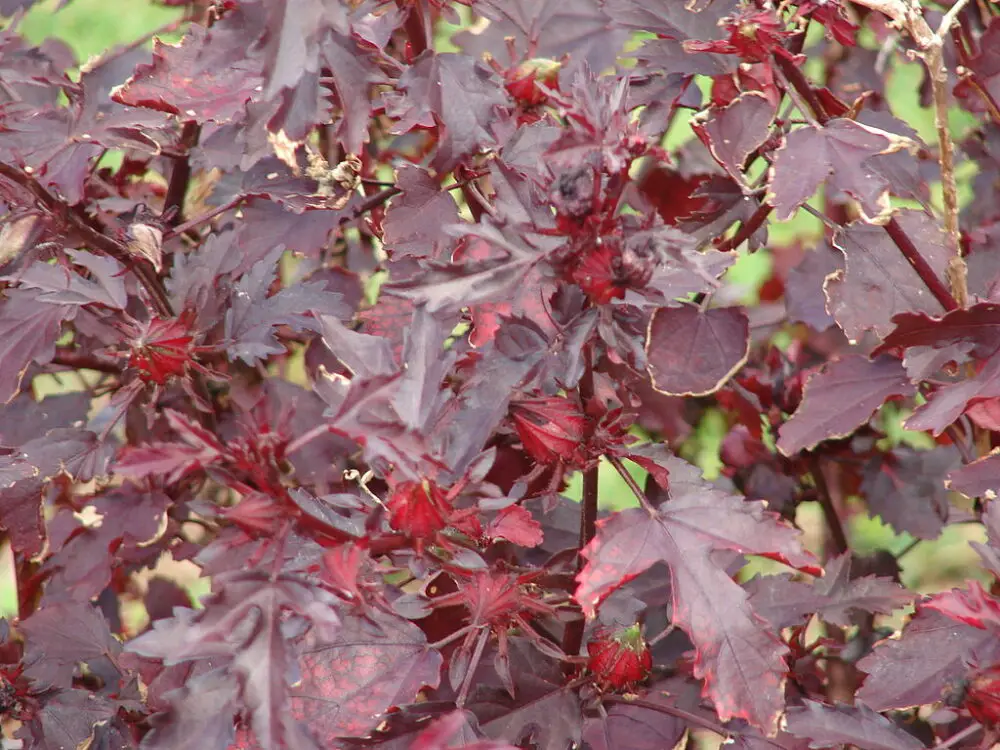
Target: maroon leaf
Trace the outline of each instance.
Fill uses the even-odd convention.
[[[893,315],[920,311],[937,314],[944,311],[913,267],[908,263],[883,228],[857,222],[837,231],[833,243],[845,256],[845,270],[836,272],[825,284],[828,309],[850,339],[859,339],[864,331],[873,330],[880,335],[887,335],[893,328]],[[933,219],[920,211],[904,210],[896,218],[938,277],[943,278],[949,255],[943,232]]]
[[[30,747],[47,748],[72,748],[88,746],[98,723],[109,721],[115,714],[117,709],[112,701],[85,690],[58,690],[46,696],[41,709],[35,717],[16,733],[27,740]]]
[[[558,750],[568,743],[580,743],[582,736],[582,718],[578,701],[573,698],[572,691],[565,688],[558,688],[528,703],[487,722],[483,722],[482,727],[488,736],[523,746],[525,741],[529,741],[540,750]]]
[[[441,259],[454,240],[443,232],[445,227],[459,223],[458,209],[450,194],[441,190],[440,183],[432,178],[424,169],[411,165],[404,165],[397,170],[397,185],[402,191],[401,196],[393,199],[387,211],[383,224],[383,241],[387,250],[393,258],[408,256]]]
[[[947,476],[948,487],[964,494],[969,497],[989,496],[988,493],[1000,494],[1000,454],[991,454],[950,472]]]
[[[880,517],[900,533],[906,532],[923,539],[933,539],[939,536],[949,515],[949,506],[946,487],[942,478],[960,462],[955,448],[941,446],[928,451],[916,451],[901,445],[891,453],[873,458],[865,468],[860,490],[872,514]]]
[[[868,675],[856,697],[877,711],[910,707],[939,701],[944,686],[966,674],[966,663],[993,663],[1000,655],[1000,642],[995,631],[988,631],[958,622],[938,612],[920,608],[898,639],[889,639],[877,644],[873,652],[858,662],[858,667]]]
[[[655,388],[662,393],[678,396],[703,396],[715,392],[745,363],[749,348],[749,319],[740,308],[715,308],[704,310],[690,304],[676,307],[664,307],[656,309],[650,321],[646,343],[647,367]]]
[[[845,744],[866,748],[866,750],[917,750],[926,747],[923,743],[900,726],[861,703],[854,706],[840,705],[832,706],[807,699],[802,706],[791,708],[787,715],[787,730],[790,734],[810,739],[810,748],[822,748],[838,746]]]
[[[22,287],[41,290],[38,300],[53,304],[68,305],[100,304],[113,309],[124,309],[128,301],[124,281],[121,277],[124,268],[116,260],[95,255],[86,251],[66,250],[73,262],[89,271],[94,280],[87,279],[69,268],[37,261],[20,274],[0,278],[19,282]]]
[[[809,200],[822,183],[827,182],[831,188],[848,193],[859,201],[866,216],[874,219],[888,212],[888,182],[866,163],[874,155],[890,153],[909,147],[911,142],[906,138],[860,124],[848,119],[836,118],[821,126],[809,125],[790,132],[776,155],[768,186],[768,197],[780,220],[790,219],[797,208]]]
[[[792,417],[779,428],[778,449],[787,456],[812,448],[824,440],[840,438],[850,434],[890,397],[914,395],[916,389],[910,382],[899,360],[888,357],[881,357],[873,361],[858,355],[849,355],[828,365],[823,371],[812,376],[805,385],[802,402]]]
[[[813,613],[830,623],[843,627],[849,627],[851,610],[887,614],[910,603],[914,597],[891,579],[872,576],[850,579],[851,557],[847,553],[828,562],[825,575],[810,584],[797,582],[784,575],[758,577],[748,582],[746,588],[751,594],[750,607],[779,629],[798,624]]]
[[[960,308],[949,312],[937,319],[921,312],[905,312],[892,317],[894,328],[883,340],[876,353],[895,348],[931,347],[938,349],[957,344],[968,344],[973,345],[969,352],[979,357],[985,357],[1000,348],[1000,305],[992,303],[978,303],[965,308]]]
[[[828,243],[822,242],[812,249],[805,252],[802,259],[797,266],[789,271],[785,284],[785,300],[790,320],[803,322],[818,331],[824,331],[836,322],[827,310],[824,286],[827,278],[836,272],[844,270],[844,259],[842,253],[830,247]]]
[[[941,612],[953,619],[980,629],[996,631],[1000,630],[1000,600],[988,593],[979,581],[971,580],[966,589],[956,589],[932,596],[923,606]]]
[[[289,711],[292,690],[289,684],[289,675],[295,661],[294,653],[281,624],[289,611],[308,619],[318,638],[334,638],[341,624],[335,610],[336,600],[313,586],[288,575],[271,582],[266,575],[250,571],[214,578],[219,592],[207,601],[202,611],[177,610],[173,619],[155,621],[152,630],[129,643],[129,650],[144,656],[160,658],[167,665],[194,659],[227,658],[229,671],[240,680],[240,699],[250,714],[255,735],[266,748],[293,744],[302,731]]]
[[[154,109],[201,123],[208,121],[225,122],[243,114],[246,102],[252,98],[263,80],[260,60],[246,57],[241,45],[242,30],[239,23],[248,23],[244,14],[238,7],[209,29],[193,24],[179,45],[173,46],[154,40],[152,64],[138,66],[132,76],[112,93],[113,99],[121,104]]]
[[[439,173],[447,172],[462,158],[496,142],[491,127],[497,123],[497,108],[508,103],[507,99],[490,80],[491,74],[488,68],[470,56],[450,53],[438,54],[427,51],[400,77],[396,93],[386,94],[386,110],[396,121],[394,132],[405,133],[416,127],[432,127],[439,123],[443,130],[440,134],[434,165]]]
[[[8,403],[17,395],[23,376],[32,362],[48,362],[53,356],[63,322],[74,317],[76,310],[72,306],[49,304],[43,301],[39,292],[26,290],[8,290],[5,299],[0,300],[0,402]]]
[[[927,403],[917,408],[905,424],[908,429],[921,430],[930,430],[936,435],[940,434],[970,407],[970,402],[976,399],[986,399],[1000,396],[1000,356],[995,355],[986,361],[984,366],[975,376],[951,385],[939,388]]]
[[[234,721],[238,684],[235,678],[223,669],[215,669],[194,677],[180,687],[167,693],[165,697],[170,702],[170,711],[151,718],[153,730],[144,741],[157,750],[182,750],[196,743],[202,747],[229,747],[234,737]]]
[[[44,607],[25,620],[20,627],[28,639],[24,659],[25,673],[32,681],[34,690],[41,692],[54,688],[69,689],[78,664],[102,657],[115,658],[121,651],[121,645],[111,634],[108,623],[100,612],[88,603],[58,603]]]
[[[747,158],[766,141],[770,134],[771,123],[776,113],[775,105],[763,93],[750,91],[734,99],[725,107],[714,107],[701,113],[692,123],[694,131],[710,151],[715,159],[738,184],[744,184],[743,168]]]
[[[785,648],[751,611],[748,595],[712,557],[714,551],[727,550],[780,557],[798,565],[810,565],[810,557],[801,551],[795,532],[764,511],[762,504],[747,502],[719,491],[708,483],[678,480],[690,471],[676,458],[667,467],[671,474],[671,498],[653,515],[642,509],[623,511],[599,523],[597,536],[583,551],[588,563],[578,576],[579,584],[575,596],[588,616],[593,616],[600,604],[612,591],[658,562],[664,562],[670,567],[674,618],[694,642],[699,654],[694,673],[706,679],[706,689],[722,718],[743,717],[764,728],[775,728],[783,701],[781,691]],[[705,591],[714,592],[711,601],[702,596]]]
[[[384,712],[393,706],[412,702],[424,687],[437,687],[442,659],[439,651],[429,648],[423,632],[409,621],[387,613],[373,611],[366,617],[350,614],[344,616],[340,629],[334,638],[307,637],[301,652],[302,682],[292,690],[295,712],[325,745],[339,737],[362,737],[380,722]]]
[[[625,747],[635,750],[659,750],[665,747],[675,747],[688,729],[686,721],[668,713],[652,710],[648,708],[616,703],[606,709],[601,717],[585,720],[583,736],[585,742],[594,750],[612,750]],[[665,692],[651,689],[647,694],[642,696],[643,700],[658,704],[672,705],[677,699]]]
[[[230,359],[238,358],[249,364],[285,350],[274,337],[273,327],[284,324],[295,330],[316,330],[318,326],[312,313],[323,313],[346,318],[352,313],[345,304],[340,294],[327,292],[321,282],[307,282],[284,288],[272,297],[267,294],[276,272],[277,255],[272,253],[270,257],[258,263],[236,284],[232,305],[227,312],[225,320],[225,334],[229,341],[227,351]]]

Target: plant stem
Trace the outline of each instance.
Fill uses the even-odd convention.
[[[745,241],[752,237],[765,222],[773,210],[772,206],[766,203],[762,203],[751,217],[742,223],[735,235],[719,244],[716,249],[722,252],[727,252],[737,248]]]
[[[164,233],[164,240],[181,234],[201,224],[209,221],[221,214],[240,205],[245,200],[245,196],[241,195],[215,208],[207,213],[167,229]]]
[[[841,520],[833,502],[819,456],[811,452],[808,457],[808,465],[818,490],[819,500],[834,547],[837,557],[849,551],[849,543]]]
[[[148,293],[157,314],[163,317],[173,317],[174,313],[162,282],[154,272],[151,266],[137,260],[124,245],[105,234],[93,225],[93,221],[78,209],[71,207],[53,195],[32,176],[10,165],[0,162],[0,175],[29,191],[49,212],[59,218],[65,226],[78,234],[85,244],[114,258],[130,269],[134,273]]]
[[[605,457],[608,461],[616,470],[636,497],[643,508],[652,515],[656,515],[656,509],[624,465],[620,457],[608,454]]]
[[[715,722],[674,706],[656,703],[639,699],[630,699],[623,696],[613,695],[604,695],[601,700],[606,703],[632,706],[670,715],[681,719],[690,724],[729,738],[733,733],[721,725]]]
[[[946,740],[938,744],[933,746],[933,750],[944,750],[955,745],[972,736],[983,728],[981,724],[976,723],[969,726],[950,737]]]
[[[181,156],[175,160],[164,202],[163,214],[170,215],[170,224],[177,224],[183,221],[184,200],[188,189],[191,174],[190,155],[190,150],[196,145],[200,135],[200,125],[192,121],[188,121],[183,125],[179,143]]]
[[[957,309],[959,305],[951,293],[917,249],[896,218],[892,218],[883,228],[887,233],[930,291],[946,311]]]
[[[339,222],[343,224],[353,219],[359,218],[364,214],[376,208],[385,203],[393,197],[402,193],[401,189],[395,186],[391,186],[373,195],[358,206],[353,209],[350,217],[343,217]]]
[[[122,370],[121,365],[114,361],[105,359],[98,356],[60,348],[56,352],[52,359],[51,364],[77,369],[87,369],[110,374],[121,374]]]

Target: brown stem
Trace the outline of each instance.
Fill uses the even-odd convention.
[[[809,454],[808,459],[809,470],[818,488],[819,500],[834,547],[837,556],[844,554],[849,550],[849,543],[841,520],[833,501],[822,467],[820,459],[816,454]]]
[[[350,217],[344,217],[339,222],[343,224],[350,220],[359,218],[364,214],[380,206],[385,203],[393,197],[403,192],[400,188],[394,186],[385,189],[373,195],[358,206],[353,209]]]
[[[887,233],[930,291],[947,312],[956,309],[960,306],[951,293],[917,249],[910,238],[894,217],[883,228]]]
[[[92,220],[79,210],[68,205],[51,194],[33,176],[0,161],[0,175],[28,190],[45,208],[65,225],[81,237],[84,243],[116,259],[132,271],[149,294],[156,312],[162,317],[170,317],[174,314],[163,284],[153,271],[152,267],[134,257],[123,244],[106,235],[92,224]]]
[[[821,124],[825,124],[830,118],[814,90],[799,67],[795,64],[791,53],[780,47],[775,50],[774,59],[782,73],[795,90],[805,101],[809,106],[815,119]]]
[[[581,553],[596,535],[596,524],[599,500],[599,465],[584,470],[577,563],[577,571],[583,569],[584,559]],[[565,627],[561,646],[564,653],[570,657],[577,656],[582,648],[585,622],[582,616],[568,622]],[[584,408],[594,395],[594,385],[592,363],[587,355],[584,374],[579,385],[579,396]],[[567,670],[571,669],[570,665],[566,665]]]
[[[175,160],[167,190],[164,204],[163,213],[170,216],[169,223],[175,226],[183,221],[184,200],[189,186],[191,173],[190,151],[197,143],[200,133],[200,125],[190,120],[183,125],[179,143],[180,149],[183,156]]]
[[[164,232],[164,240],[184,233],[198,225],[209,221],[221,214],[240,205],[245,200],[245,196],[241,195],[215,208],[207,213],[170,228]]]
[[[948,72],[944,61],[942,40],[939,36],[923,56],[931,82],[939,149],[938,158],[941,173],[944,210],[944,228],[951,255],[947,271],[951,292],[960,308],[968,305],[967,268],[961,253],[961,240],[958,220],[959,214],[957,187],[954,171],[954,148],[947,117],[949,92],[948,85]]]
[[[63,348],[59,348],[56,352],[50,363],[74,369],[87,369],[110,374],[121,374],[122,368],[119,363],[94,355]]]
[[[656,515],[656,509],[649,500],[644,491],[640,487],[624,465],[620,457],[608,454],[605,457],[608,461],[616,470],[636,497],[644,509],[652,515]]]
[[[771,205],[763,202],[751,217],[741,224],[740,229],[729,239],[724,241],[717,246],[717,250],[724,252],[730,251],[738,247],[745,241],[749,239],[762,226],[769,216],[773,209]]]

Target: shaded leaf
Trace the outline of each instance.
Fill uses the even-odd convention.
[[[990,664],[1000,657],[1000,642],[995,631],[986,631],[957,621],[939,612],[927,609],[919,609],[898,639],[888,639],[876,645],[874,651],[858,662],[858,668],[868,675],[857,694],[858,699],[878,711],[928,704],[938,701],[945,686],[966,675],[968,663]]]
[[[787,732],[811,740],[809,748],[825,748],[847,744],[868,750],[916,750],[926,747],[921,741],[885,717],[877,713],[862,703],[853,706],[841,705],[832,706],[807,699],[803,705],[790,708],[787,715]]]
[[[663,307],[656,310],[650,320],[646,344],[647,368],[655,388],[662,393],[678,396],[703,396],[715,392],[745,363],[749,348],[749,319],[741,308],[714,308],[703,310],[690,304],[676,307]]]
[[[926,312],[939,315],[943,309],[882,227],[856,222],[837,231],[832,242],[845,256],[845,269],[828,278],[824,287],[828,303],[827,308],[850,339],[859,339],[865,330],[873,330],[880,335],[887,335],[893,328],[893,316],[901,313]],[[944,279],[949,255],[943,232],[934,220],[921,211],[903,210],[895,218],[939,278]]]
[[[874,155],[890,153],[910,146],[909,139],[841,118],[835,118],[822,125],[807,125],[789,133],[775,157],[768,184],[768,198],[780,220],[789,220],[797,208],[809,200],[825,181],[834,189],[848,193],[859,201],[866,216],[873,219],[888,211],[888,182],[866,163]]]
[[[793,416],[780,427],[777,447],[786,457],[803,450],[811,449],[824,440],[840,438],[850,434],[890,397],[913,395],[916,391],[899,360],[885,356],[872,361],[859,355],[848,355],[827,365],[823,371],[812,376],[806,383],[801,404]]]
[[[794,564],[808,565],[811,558],[802,551],[795,532],[764,511],[763,505],[731,496],[696,478],[696,473],[677,458],[668,463],[671,486],[670,498],[653,515],[642,509],[626,510],[598,523],[598,534],[582,553],[588,562],[577,578],[579,584],[575,596],[588,616],[594,615],[602,600],[618,587],[660,561],[670,567],[674,619],[692,639],[698,652],[694,676],[706,678],[706,690],[723,720],[739,716],[765,728],[775,729],[783,704],[784,647],[751,611],[748,595],[712,556],[721,550],[777,556]]]

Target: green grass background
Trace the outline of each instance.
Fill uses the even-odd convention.
[[[48,37],[61,38],[73,49],[81,63],[117,45],[126,44],[180,18],[183,10],[157,6],[145,0],[112,3],[107,0],[74,0],[57,12],[58,0],[46,0],[30,10],[20,22],[20,32],[36,44]],[[940,539],[922,544],[904,558],[904,582],[923,591],[939,590],[965,578],[969,569],[976,567],[977,558],[967,541],[982,539],[982,530],[973,524],[949,528]],[[917,91],[921,73],[919,63],[897,63],[892,71],[888,95],[892,112],[915,128],[928,143],[936,142],[932,110],[919,106]],[[727,428],[722,413],[710,411],[684,449],[684,454],[703,468],[709,478],[719,475],[719,447]],[[900,550],[908,544],[909,537],[895,535],[888,527],[858,512],[848,522],[852,545],[860,552],[882,549]],[[770,272],[770,259],[766,251],[743,257],[726,279],[746,290],[748,302],[755,300],[756,290]],[[815,239],[822,235],[822,225],[816,219],[802,211],[789,222],[770,225],[771,241],[777,243]],[[600,470],[600,494],[603,506],[612,509],[633,506],[635,501],[625,484],[609,465]],[[17,605],[12,584],[10,550],[0,550],[0,575],[7,585],[0,585],[0,613],[15,614]],[[819,547],[821,520],[818,509],[804,503],[799,519],[812,547]],[[955,108],[950,118],[954,133],[959,137],[975,123],[969,115]],[[670,132],[667,145],[675,147],[693,136],[684,118]],[[972,171],[963,165],[959,171],[962,200],[969,199]],[[892,412],[886,417],[893,421],[895,434],[902,436],[899,413]],[[578,499],[580,492],[580,477],[574,478],[568,493]],[[767,562],[754,561],[747,572],[770,568]],[[179,34],[165,36],[165,41],[177,41]],[[645,474],[636,468],[635,475],[641,481]],[[439,39],[444,47],[446,33]]]

